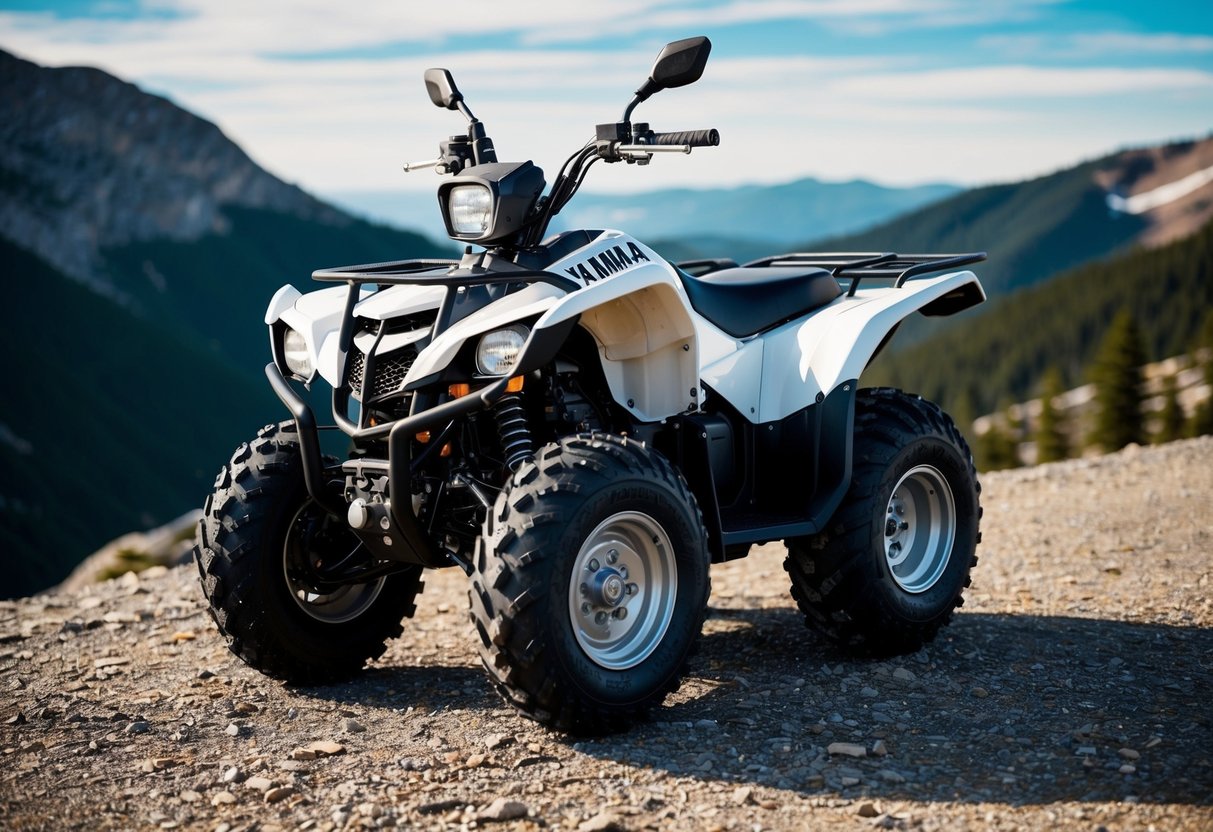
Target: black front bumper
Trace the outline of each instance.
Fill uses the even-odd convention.
[[[505,393],[510,377],[503,377],[477,393],[447,402],[425,411],[387,424],[350,432],[352,439],[370,440],[387,438],[389,494],[408,494],[412,477],[410,439],[418,433],[444,427],[453,420],[470,412],[488,407]],[[289,410],[297,426],[304,479],[308,493],[316,503],[335,516],[344,519],[349,506],[327,486],[316,418],[311,408],[289,383],[275,364],[271,362],[264,368],[273,391]],[[410,499],[391,499],[390,504],[392,528],[362,531],[351,529],[377,554],[389,559],[436,568],[453,564],[447,554],[437,549],[424,535],[411,508]],[[391,538],[391,543],[385,544],[384,536]]]

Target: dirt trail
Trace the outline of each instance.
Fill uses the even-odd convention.
[[[1213,739],[1209,705],[1213,683],[1213,438],[984,477],[985,533],[966,606],[933,646],[888,663],[847,659],[805,630],[790,599],[779,544],[713,570],[712,610],[686,685],[644,724],[619,737],[576,742],[520,719],[493,695],[476,659],[460,573],[430,573],[417,616],[374,668],[348,685],[292,690],[250,671],[227,652],[204,611],[192,567],[127,577],[82,592],[0,603],[0,828],[274,829],[465,828],[606,830],[868,828],[1034,828],[1199,830],[1213,828]]]

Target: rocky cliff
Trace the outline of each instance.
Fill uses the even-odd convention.
[[[257,208],[337,226],[349,224],[350,218],[262,169],[214,124],[98,69],[81,67],[46,68],[0,50],[0,234],[19,243],[70,276],[112,293],[116,289],[100,263],[103,248],[156,239],[191,242],[211,233],[224,233],[229,227],[225,207]]]

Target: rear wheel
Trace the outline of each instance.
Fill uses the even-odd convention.
[[[700,511],[684,480],[664,458],[635,441],[607,434],[572,436],[546,446],[514,475],[489,514],[475,560],[469,595],[471,618],[480,635],[480,657],[501,695],[528,717],[568,732],[594,734],[626,728],[678,687],[704,619],[709,588],[709,558]]]
[[[422,588],[420,567],[406,567],[404,571],[352,584],[325,583],[319,569],[344,562],[349,567],[371,559],[342,521],[329,515],[310,498],[305,488],[296,427],[292,421],[264,427],[253,442],[241,445],[220,474],[198,527],[194,556],[211,613],[233,652],[249,665],[273,677],[300,683],[320,683],[349,677],[385,651],[385,640],[401,635],[401,620],[415,611],[414,600]]]
[[[859,391],[856,406],[853,473],[850,489],[824,532],[814,536],[789,539],[785,567],[791,579],[792,593],[810,627],[858,654],[888,655],[916,651],[950,621],[953,609],[961,605],[979,540],[980,488],[967,444],[949,417],[936,405],[900,391],[880,388]]]

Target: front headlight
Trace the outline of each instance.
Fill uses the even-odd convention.
[[[288,370],[295,375],[304,380],[310,380],[314,373],[314,368],[312,364],[306,340],[299,331],[288,327],[285,332],[283,340],[283,358]]]
[[[529,334],[529,329],[521,324],[490,332],[481,338],[476,350],[476,365],[478,372],[485,375],[502,376],[507,375],[515,366],[522,348]]]
[[[452,227],[457,234],[483,234],[488,231],[492,213],[492,197],[489,189],[481,185],[460,185],[451,189],[449,196],[449,213]]]

